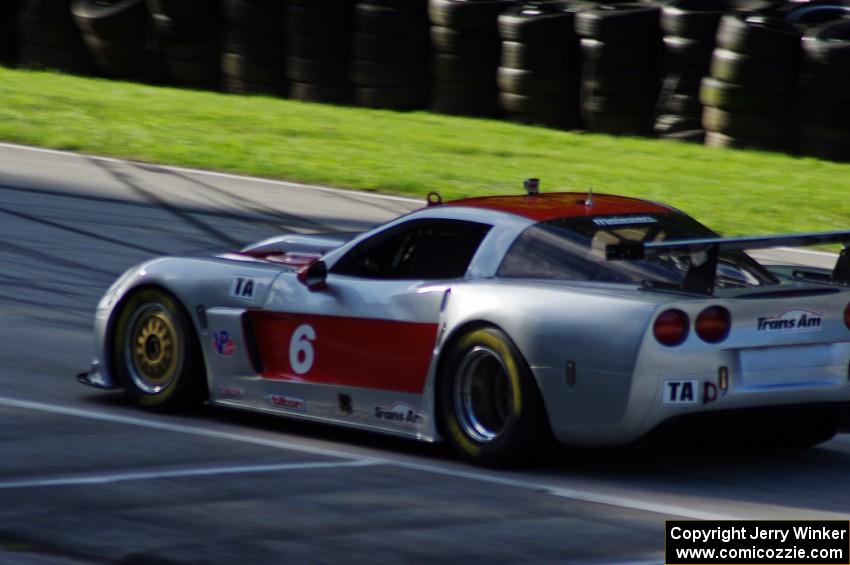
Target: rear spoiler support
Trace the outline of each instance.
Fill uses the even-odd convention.
[[[777,236],[752,236],[729,238],[702,238],[657,242],[641,242],[607,245],[606,250],[606,260],[641,260],[666,255],[675,255],[688,256],[691,262],[682,285],[682,290],[701,294],[712,295],[714,291],[718,258],[721,251],[738,251],[769,248],[781,246],[792,247],[800,247],[821,244],[840,243],[844,246],[832,272],[832,279],[836,284],[850,285],[850,231],[825,232],[781,235]]]

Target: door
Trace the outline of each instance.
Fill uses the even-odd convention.
[[[422,393],[436,342],[441,306],[452,282],[463,278],[490,225],[456,220],[412,220],[374,235],[356,246],[331,267],[325,290],[310,292],[302,284],[289,285],[290,296],[281,296],[280,312],[259,312],[254,314],[254,327],[265,378],[284,381],[376,389],[416,394]]]

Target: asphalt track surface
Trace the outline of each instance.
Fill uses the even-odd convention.
[[[505,472],[477,469],[458,460],[447,448],[208,407],[180,416],[151,415],[128,406],[121,394],[85,388],[72,378],[92,360],[92,311],[105,288],[127,267],[159,254],[208,254],[280,233],[363,229],[419,206],[410,200],[197,172],[0,145],[0,563],[455,563],[661,563],[665,518],[847,518],[850,508],[850,442],[845,434],[813,450],[801,452],[744,452],[729,450],[672,449],[650,452],[559,452],[537,468]],[[829,263],[828,255],[779,253],[781,260]]]

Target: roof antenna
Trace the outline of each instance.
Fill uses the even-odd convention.
[[[587,208],[593,207],[593,191],[592,187],[589,187],[588,192],[587,198],[585,199],[584,204]]]
[[[539,187],[540,181],[536,178],[529,178],[524,181],[523,185],[525,189],[528,196],[537,196],[539,193]]]

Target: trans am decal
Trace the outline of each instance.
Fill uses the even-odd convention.
[[[411,406],[405,403],[397,402],[388,407],[376,406],[374,409],[374,417],[379,420],[394,422],[412,425],[417,425],[421,423],[423,419],[422,414],[417,411]]]
[[[823,313],[800,309],[791,309],[777,316],[769,317],[760,317],[757,321],[757,331],[766,332],[815,332],[822,331]]]

